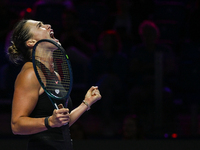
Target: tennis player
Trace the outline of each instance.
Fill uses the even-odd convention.
[[[102,98],[97,86],[93,86],[88,90],[82,103],[76,108],[71,110],[70,106],[71,100],[69,97],[68,108],[56,109],[55,110],[53,106],[46,93],[41,86],[36,77],[31,59],[31,54],[34,44],[38,41],[42,39],[51,39],[59,43],[59,40],[54,37],[54,33],[50,25],[41,23],[43,22],[32,20],[21,20],[16,26],[13,31],[13,34],[11,40],[11,45],[8,49],[8,54],[11,61],[15,63],[23,62],[24,64],[21,70],[16,79],[15,84],[15,88],[13,97],[12,108],[11,126],[13,134],[22,135],[31,135],[28,143],[27,150],[42,150],[46,149],[51,150],[72,150],[73,148],[70,136],[70,131],[65,129],[66,133],[63,133],[62,127],[66,125],[68,129],[85,111],[89,110],[91,105]],[[65,106],[66,100],[63,100],[61,105]]]

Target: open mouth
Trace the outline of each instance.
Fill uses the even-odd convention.
[[[50,31],[50,38],[51,38],[58,43],[60,41],[54,37],[54,32],[52,28]]]
[[[53,30],[51,30],[50,33],[50,37],[53,39],[55,39]]]

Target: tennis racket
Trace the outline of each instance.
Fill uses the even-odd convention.
[[[55,109],[59,109],[58,104],[55,102],[59,102],[59,100],[67,99],[68,100],[71,90],[72,90],[73,78],[71,66],[68,56],[65,51],[63,47],[61,45],[54,41],[49,39],[44,39],[40,40],[35,44],[33,48],[32,55],[33,67],[38,80],[40,84],[44,90],[47,94],[52,103],[55,108]]]

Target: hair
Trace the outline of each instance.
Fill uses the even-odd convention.
[[[112,51],[115,52],[120,52],[122,47],[121,42],[121,40],[119,34],[118,35],[117,31],[113,30],[105,30],[107,31],[103,31],[100,35],[98,41],[98,46],[101,48],[105,42],[111,42],[112,44]],[[107,37],[110,37],[110,41],[105,41]]]
[[[153,21],[148,20],[144,20],[140,25],[138,30],[141,37],[144,33],[144,30],[147,29],[153,32],[154,32],[154,33],[158,38],[160,35],[159,28],[157,26]]]
[[[31,53],[29,49],[26,44],[26,41],[32,37],[32,34],[30,34],[30,30],[26,25],[26,24],[28,20],[22,20],[18,22],[13,31],[13,33],[11,39],[11,46],[9,46],[7,54],[8,54],[9,58],[13,63],[17,64],[21,61],[22,61],[26,62],[31,61]]]

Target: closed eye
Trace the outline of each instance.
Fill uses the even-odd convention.
[[[43,23],[41,22],[39,22],[36,26],[37,28],[41,27]]]

